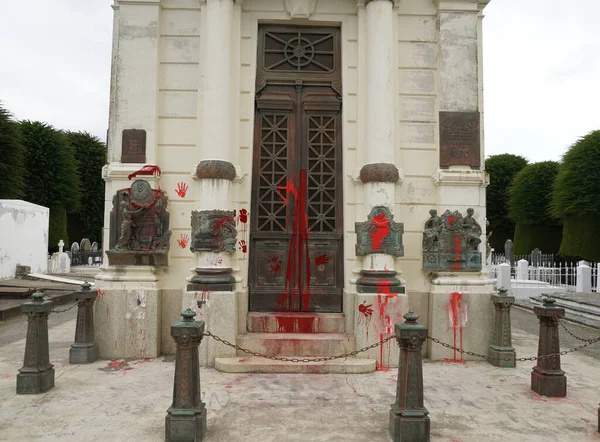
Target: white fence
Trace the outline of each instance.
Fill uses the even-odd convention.
[[[490,277],[497,280],[497,286],[507,288],[516,298],[526,298],[548,293],[590,293],[599,291],[599,264],[582,261],[578,263],[545,263],[535,266],[530,265],[527,260],[521,259],[513,266],[506,262],[497,264],[492,264],[490,270]]]

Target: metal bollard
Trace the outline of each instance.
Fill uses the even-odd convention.
[[[489,349],[490,363],[495,366],[509,368],[516,368],[516,353],[511,341],[511,327],[510,310],[515,301],[514,296],[508,296],[506,288],[499,288],[499,294],[490,296],[495,308],[493,336]]]
[[[94,326],[93,305],[97,297],[97,292],[90,289],[91,285],[86,281],[81,286],[81,290],[73,293],[78,306],[75,339],[70,349],[69,354],[69,364],[85,364],[93,362],[98,359],[98,346],[94,339]]]
[[[28,314],[28,324],[23,367],[19,371],[17,377],[16,394],[38,394],[49,390],[55,386],[55,372],[52,365],[49,361],[48,322],[48,316],[54,303],[50,300],[44,300],[44,294],[38,291],[32,295],[33,300],[22,304],[21,311]]]
[[[395,329],[396,337],[400,347],[400,355],[396,399],[390,410],[389,433],[394,442],[425,442],[430,440],[430,420],[428,416],[428,410],[424,407],[423,400],[422,346],[427,338],[427,328],[417,323],[418,314],[409,312],[404,315],[405,322],[396,324]]]
[[[531,374],[531,389],[538,394],[549,397],[565,397],[567,385],[565,373],[561,370],[560,359],[560,355],[557,355],[539,359]],[[558,320],[565,315],[565,309],[555,306],[555,299],[547,295],[543,300],[543,307],[534,307],[534,312],[538,317],[540,321],[538,356],[556,353],[560,352]]]
[[[165,430],[165,442],[195,442],[202,441],[207,429],[206,412],[205,405],[201,400],[201,393],[198,348],[202,340],[205,327],[204,321],[194,321],[195,312],[189,308],[182,313],[183,320],[171,326],[171,334],[177,345],[176,354],[175,371],[173,397],[173,402],[167,411]]]

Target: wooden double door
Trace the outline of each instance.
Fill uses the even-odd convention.
[[[285,311],[342,312],[343,270],[343,228],[341,99],[332,87],[304,85],[299,81],[294,85],[267,85],[256,99],[249,261],[249,295],[251,311]]]

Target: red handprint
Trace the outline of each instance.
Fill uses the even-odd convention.
[[[245,209],[241,209],[239,213],[239,222],[245,224],[247,223],[248,211]]]
[[[188,189],[188,185],[187,184],[183,182],[179,182],[177,185],[177,189],[175,191],[179,197],[184,198],[186,195]]]
[[[181,234],[179,239],[177,241],[178,245],[183,249],[186,248],[187,244],[188,244],[190,239],[188,235],[186,234]]]
[[[247,252],[247,245],[245,240],[240,240],[238,243],[239,247],[239,251],[240,249],[245,255]]]
[[[364,302],[358,306],[358,309],[360,313],[361,313],[367,318],[371,317],[373,313],[372,304],[366,305],[366,301],[362,301]]]
[[[282,262],[280,258],[278,257],[273,257],[268,260],[268,270],[273,273],[276,273],[280,270]]]

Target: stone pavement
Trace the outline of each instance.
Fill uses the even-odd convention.
[[[164,441],[164,419],[172,398],[174,362],[172,357],[149,360],[117,361],[98,361],[92,365],[69,366],[68,351],[74,335],[75,321],[71,320],[51,327],[49,335],[51,345],[50,354],[56,370],[56,387],[45,394],[17,397],[15,390],[17,369],[21,367],[25,341],[21,340],[2,346],[0,352],[0,441],[99,441]],[[393,370],[361,375],[223,374],[211,369],[201,369],[202,389],[208,412],[208,434],[205,442],[228,441],[387,441],[388,413],[394,399],[397,373]],[[548,399],[531,392],[529,386],[532,362],[519,363],[516,369],[496,368],[485,362],[424,364],[425,404],[430,410],[432,441],[600,441],[597,431],[597,409],[600,399],[598,359],[576,352],[563,357],[563,366],[568,378],[568,398]],[[513,337],[518,357],[535,355],[537,336],[514,328]]]

